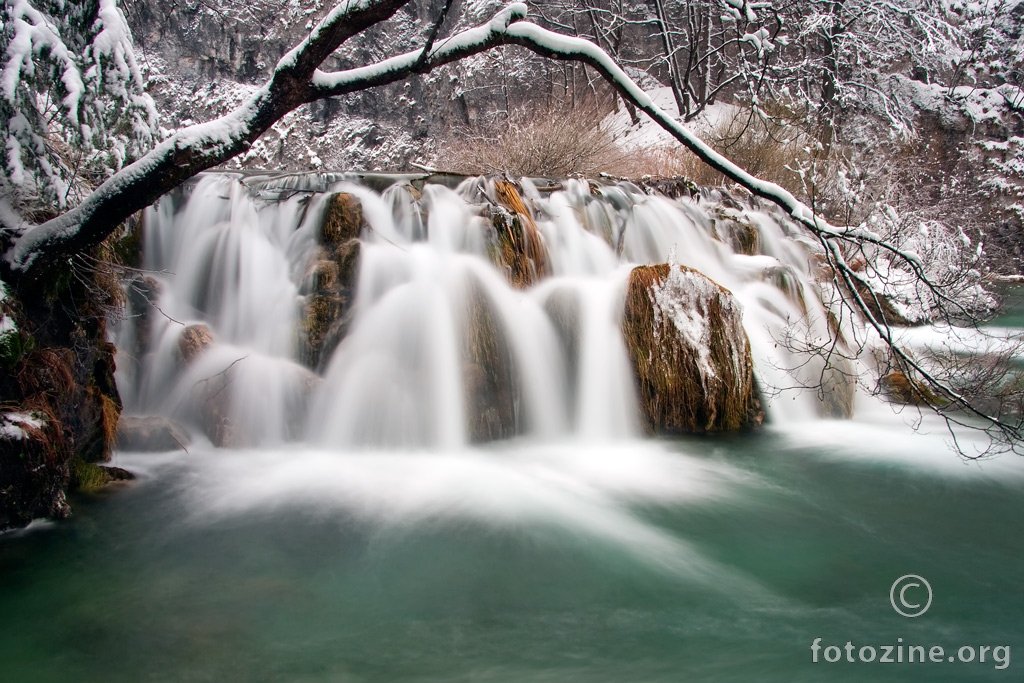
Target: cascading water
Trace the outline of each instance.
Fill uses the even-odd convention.
[[[834,336],[816,279],[814,246],[776,212],[722,192],[671,200],[628,184],[470,179],[446,185],[420,177],[264,176],[209,174],[161,201],[145,217],[145,268],[128,292],[132,311],[119,332],[118,385],[128,411],[176,418],[195,433],[185,447],[158,453],[118,449],[113,458],[138,479],[119,495],[76,499],[74,518],[0,539],[0,661],[0,680],[82,681],[584,681],[775,680],[815,682],[834,674],[898,681],[986,679],[1010,665],[1010,645],[1022,639],[1024,579],[1011,570],[1024,552],[1015,519],[1024,514],[1024,461],[1010,457],[966,464],[949,452],[938,417],[911,430],[880,403],[861,397],[853,420],[820,420],[833,409],[819,389],[773,393],[773,387],[821,384],[822,370],[798,346]],[[726,370],[748,378],[753,363],[771,425],[736,438],[639,439],[651,425],[650,369],[673,370],[667,360],[688,362],[718,395]],[[812,646],[893,645],[901,643],[971,653],[957,663],[812,662]],[[890,602],[892,581],[912,572],[935,587],[933,610],[902,632]],[[720,352],[721,333],[743,338],[742,357]],[[635,285],[669,272],[645,291]],[[171,426],[164,418],[130,422]]]
[[[797,321],[813,336],[827,338],[826,313],[808,268],[810,249],[779,213],[743,205],[720,193],[676,200],[647,194],[634,185],[571,180],[557,185],[522,180],[521,217],[540,238],[524,270],[530,286],[513,287],[513,267],[502,261],[492,215],[508,182],[471,178],[452,187],[404,175],[374,180],[381,193],[353,177],[322,175],[274,177],[208,173],[190,188],[160,201],[145,217],[145,267],[159,283],[143,344],[130,318],[118,348],[141,348],[141,358],[122,358],[120,384],[129,411],[166,414],[191,424],[209,426],[210,419],[197,413],[211,400],[225,407],[214,419],[230,426],[232,445],[259,445],[298,441],[325,448],[400,448],[457,449],[470,443],[515,435],[537,440],[582,439],[606,441],[634,437],[641,433],[636,390],[621,326],[626,287],[633,265],[672,262],[694,268],[731,291],[743,306],[743,322],[762,387],[798,385],[785,369],[802,366],[810,385],[817,369],[778,343]],[[316,364],[303,363],[302,345],[323,251],[321,229],[333,194],[354,196],[363,216],[357,272],[337,337]],[[816,392],[805,390],[767,403],[770,420],[808,420],[820,414]],[[182,333],[202,325],[203,349],[194,359],[182,359]]]

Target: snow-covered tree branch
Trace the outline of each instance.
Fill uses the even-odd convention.
[[[79,205],[40,225],[8,225],[15,237],[4,258],[13,272],[27,272],[101,241],[123,220],[196,173],[218,165],[243,151],[285,114],[308,102],[394,82],[500,45],[518,44],[548,58],[581,62],[593,67],[616,88],[623,97],[650,116],[701,159],[753,193],[774,202],[811,229],[831,236],[873,240],[871,234],[854,234],[829,227],[795,197],[780,186],[753,177],[708,146],[660,108],[635,84],[604,50],[587,40],[557,34],[525,21],[527,10],[525,4],[512,4],[487,23],[443,40],[425,57],[421,49],[368,66],[337,73],[319,72],[320,65],[347,39],[394,14],[406,0],[363,0],[338,4],[314,27],[309,36],[280,59],[268,83],[234,111],[216,120],[182,129],[137,161],[117,172]],[[65,106],[69,113],[78,111],[78,82],[70,76]],[[54,40],[52,31],[42,33],[47,40]]]

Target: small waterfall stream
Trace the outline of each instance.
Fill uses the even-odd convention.
[[[202,175],[194,185],[162,200],[145,214],[145,266],[155,280],[154,309],[144,328],[130,317],[122,327],[118,347],[141,351],[120,361],[120,389],[130,412],[163,414],[195,426],[210,422],[196,408],[212,396],[227,409],[216,418],[230,424],[236,445],[263,445],[297,441],[332,449],[376,448],[457,449],[475,441],[514,436],[540,440],[623,440],[641,435],[636,388],[621,328],[624,300],[631,269],[638,264],[676,263],[696,269],[732,292],[739,302],[761,388],[813,385],[819,369],[778,342],[798,327],[811,337],[828,338],[824,296],[808,271],[813,248],[780,213],[717,191],[676,199],[649,194],[630,183],[521,181],[518,193],[545,253],[528,261],[530,286],[513,286],[511,268],[496,257],[501,248],[490,217],[502,197],[494,179],[472,178],[446,184],[409,176],[362,180],[344,175],[247,176],[227,173]],[[315,364],[304,357],[304,339],[324,252],[321,230],[332,196],[340,192],[355,198],[362,214],[358,264],[333,341]],[[815,390],[764,394],[769,421],[815,420],[822,412]],[[187,362],[182,360],[182,333],[203,325],[203,351]],[[786,369],[801,367],[805,377],[792,378]],[[501,398],[481,407],[484,394]]]
[[[1024,638],[1024,577],[1012,570],[1024,554],[1017,520],[1024,514],[1024,460],[1011,456],[967,463],[950,452],[942,419],[926,416],[913,430],[882,401],[858,394],[853,419],[826,421],[828,397],[816,390],[770,391],[820,381],[822,368],[784,342],[828,338],[827,290],[816,282],[814,246],[773,209],[719,191],[671,199],[626,183],[331,175],[263,176],[217,173],[164,198],[145,215],[145,265],[129,292],[131,313],[118,329],[118,386],[127,408],[145,423],[179,422],[193,433],[187,449],[117,450],[113,463],[137,474],[137,481],[114,496],[79,496],[71,521],[39,524],[0,540],[0,679],[16,681],[387,681],[558,681],[675,683],[680,680],[780,680],[812,683],[833,676],[898,681],[988,680],[1010,665],[1010,646]],[[730,334],[748,337],[768,426],[740,437],[647,439],[649,398],[637,372],[636,277],[670,261],[680,264],[645,299],[683,335],[701,339],[706,327],[689,288],[718,292],[695,268],[732,292]],[[972,660],[891,664],[811,661],[815,639],[824,647],[940,646]],[[892,610],[890,586],[911,572],[934,586],[933,610],[912,624]],[[698,366],[713,349],[697,348]]]

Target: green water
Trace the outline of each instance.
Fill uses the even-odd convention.
[[[1024,283],[997,283],[993,289],[1001,304],[1000,311],[991,324],[1012,328],[1024,329]]]
[[[466,454],[349,455],[309,452],[120,456],[120,463],[142,472],[142,480],[116,493],[76,500],[73,520],[0,538],[0,681],[623,681],[1018,680],[1024,657],[1024,536],[1024,462],[1011,458],[967,466],[946,450],[940,435],[911,437],[906,427],[821,423],[743,438],[556,448],[522,445]],[[962,646],[1011,646],[1010,665],[997,671],[990,653],[986,663],[813,663],[810,645],[818,637],[826,645],[941,645],[949,655]],[[924,576],[933,587],[933,605],[918,619],[901,618],[890,605],[889,590],[895,578],[910,573]]]

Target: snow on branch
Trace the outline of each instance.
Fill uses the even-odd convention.
[[[440,41],[424,59],[426,49],[408,52],[372,65],[329,74],[317,68],[343,41],[390,16],[408,0],[359,0],[339,4],[316,26],[307,38],[281,59],[268,83],[234,111],[214,121],[184,128],[144,157],[115,175],[78,207],[53,220],[23,231],[6,257],[14,272],[25,272],[42,262],[102,240],[116,225],[186,179],[240,153],[286,113],[307,102],[395,82],[501,45],[516,44],[549,58],[582,62],[594,68],[628,101],[647,114],[699,158],[752,193],[778,204],[795,220],[824,239],[845,239],[877,245],[903,261],[927,284],[928,279],[916,254],[900,250],[868,230],[832,227],[784,188],[753,176],[710,147],[663,110],[601,48],[587,40],[554,33],[524,20],[528,12],[525,3],[514,3],[499,11],[490,21]]]
[[[63,105],[71,119],[77,122],[79,101],[85,88],[74,57],[64,43],[56,26],[26,0],[17,0],[7,3],[6,18],[14,30],[5,55],[6,59],[0,81],[3,96],[12,107],[16,106],[16,92],[24,77],[37,75],[36,56],[46,52],[61,68],[60,78],[66,92]]]
[[[440,42],[436,49],[424,57],[423,50],[415,50],[387,59],[375,64],[339,72],[326,73],[318,70],[314,73],[312,81],[316,98],[336,96],[394,82],[418,73],[424,73],[440,66],[510,42],[508,30],[512,23],[525,19],[528,10],[524,3],[514,3],[497,13],[489,22],[461,32]]]
[[[516,2],[498,12],[489,22],[442,40],[426,58],[420,49],[371,65],[331,74],[316,69],[346,39],[391,15],[408,0],[351,0],[335,7],[298,46],[281,58],[269,82],[235,110],[218,119],[181,130],[137,162],[120,171],[78,207],[51,221],[24,231],[6,257],[16,271],[28,270],[40,260],[100,241],[118,223],[196,173],[216,165],[241,152],[285,114],[303,103],[398,81],[503,44],[518,44],[551,59],[582,61],[595,69],[629,100],[706,163],[754,194],[776,203],[801,224],[828,237],[873,242],[921,269],[913,254],[902,252],[867,231],[832,227],[784,188],[753,176],[711,148],[658,106],[600,47],[584,39],[557,34],[526,21],[527,6]]]
[[[334,7],[299,45],[282,57],[268,82],[235,110],[215,120],[182,129],[141,158],[118,171],[74,208],[53,219],[38,225],[4,225],[14,242],[4,253],[5,268],[14,276],[26,276],[101,241],[129,216],[151,204],[162,195],[196,174],[223,162],[245,150],[271,126],[294,108],[317,98],[312,85],[313,71],[347,39],[392,16],[407,0],[348,0]],[[110,58],[132,78],[133,61],[125,50],[104,51],[104,47],[124,42],[116,39],[120,25],[109,15],[99,17],[104,26],[99,35],[103,38],[94,56],[98,59]],[[26,15],[45,26],[45,18],[26,4],[28,0],[15,0],[27,7]],[[18,48],[17,54],[30,54],[32,45]],[[103,30],[112,31],[106,37]]]
[[[17,210],[62,209],[77,202],[99,182],[152,148],[158,117],[152,98],[145,92],[143,80],[135,59],[130,29],[115,0],[99,0],[98,6],[49,4],[43,0],[13,0],[6,2],[0,18],[5,40],[0,75],[0,145],[6,151],[1,160],[0,190]]]

